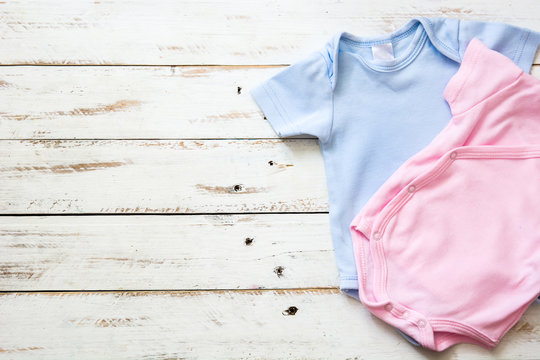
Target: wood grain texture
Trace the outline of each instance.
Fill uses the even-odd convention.
[[[0,294],[0,345],[0,359],[88,359],[103,358],[126,359],[228,359],[232,358],[267,359],[416,359],[533,359],[540,353],[540,306],[531,307],[495,350],[490,352],[477,346],[458,345],[441,354],[413,347],[394,330],[369,314],[360,303],[340,294],[334,289],[272,291],[154,292],[66,293]]]
[[[276,138],[275,134],[248,92],[251,87],[279,71],[282,67],[206,66],[150,67],[112,67],[108,66],[90,67],[55,66],[51,67],[35,66],[15,67],[0,67],[0,97],[4,100],[0,107],[0,139],[18,139],[23,138],[48,139],[159,139],[182,138]]]
[[[502,21],[540,31],[540,4],[537,0],[501,1],[484,0],[474,1],[459,0],[436,2],[425,0],[410,2],[391,0],[372,2],[348,0],[333,1],[321,0],[269,0],[261,1],[239,0],[232,2],[223,0],[199,1],[156,0],[151,2],[142,0],[84,1],[5,1],[0,4],[0,48],[10,50],[0,52],[0,64],[168,64],[172,65],[239,64],[288,64],[307,52],[320,46],[334,33],[343,30],[360,35],[373,35],[394,30],[414,16],[441,16],[488,21]]]
[[[330,237],[327,214],[265,214],[259,215],[127,216],[0,217],[0,290],[50,290],[185,289],[231,289],[337,287],[338,279]]]
[[[259,140],[167,141],[82,141],[78,140],[68,141],[29,140],[25,141],[0,141],[0,213],[9,214],[132,213],[227,213],[250,212],[314,212],[327,211],[327,193],[322,159],[316,140]]]
[[[0,106],[0,139],[207,139],[230,138],[278,138],[249,94],[249,89],[278,72],[284,67],[208,66],[148,67],[69,67],[61,66],[47,67],[31,66],[27,67],[0,67],[0,97],[4,100]],[[540,66],[534,66],[532,74],[540,79]]]

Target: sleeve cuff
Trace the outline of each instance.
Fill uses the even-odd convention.
[[[269,122],[273,129],[280,137],[284,137],[292,135],[296,133],[294,128],[285,116],[285,110],[279,105],[279,101],[272,90],[267,83],[261,83],[249,91],[252,97],[264,114],[264,115]]]
[[[448,103],[454,115],[460,112],[459,109],[455,109],[455,103],[461,90],[471,75],[475,67],[479,53],[483,48],[487,49],[481,41],[474,37],[467,46],[460,65],[457,71],[448,82],[443,92],[443,96]]]
[[[530,73],[531,68],[537,51],[538,46],[540,43],[540,33],[533,31],[529,31],[526,36],[522,46],[517,56],[515,62],[525,73]]]

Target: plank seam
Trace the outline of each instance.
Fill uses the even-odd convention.
[[[53,289],[31,290],[0,290],[0,294],[14,294],[37,293],[41,294],[52,293],[54,294],[59,293],[134,293],[138,292],[147,293],[202,293],[225,292],[233,292],[237,293],[241,292],[245,293],[254,292],[269,292],[278,291],[283,292],[306,291],[306,290],[313,291],[339,291],[339,287],[306,287],[304,288],[271,288],[249,289],[115,289],[111,290],[81,289],[59,290]]]

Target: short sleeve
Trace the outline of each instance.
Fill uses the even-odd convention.
[[[325,58],[321,51],[315,51],[303,59],[289,66],[250,90],[251,95],[262,111],[276,133],[280,136],[284,137],[303,134],[307,134],[315,136],[324,142],[328,140],[331,130],[333,109],[332,104],[332,88],[329,73],[329,60]]]
[[[509,58],[525,72],[529,73],[536,54],[537,48],[540,41],[540,33],[527,29],[502,23],[494,22],[484,22],[464,20],[459,20],[458,25],[458,46],[460,57],[462,59],[469,42],[474,38],[478,39],[489,48],[498,52]]]
[[[469,43],[465,52],[461,65],[457,72],[449,81],[444,91],[444,96],[451,108],[453,116],[462,113],[513,83],[524,73],[518,66],[507,57],[499,52],[490,49],[477,39],[473,38]]]

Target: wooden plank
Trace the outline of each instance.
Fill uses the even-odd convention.
[[[439,354],[412,346],[386,324],[371,316],[358,301],[349,298],[335,290],[312,290],[179,292],[45,293],[0,294],[0,359],[73,359],[107,358],[122,359],[176,359],[180,358],[223,359],[235,358],[294,359],[416,359],[420,357],[431,359],[534,359],[540,352],[540,306],[531,307],[495,350],[491,352],[477,346],[459,345]]]
[[[0,138],[7,139],[34,138],[65,139],[84,138],[117,139],[224,138],[273,138],[277,137],[249,94],[248,89],[279,71],[281,67],[204,66],[190,67],[100,67],[30,66],[26,67],[0,67],[0,96],[3,100],[0,112]]]
[[[127,141],[29,140],[25,141],[0,141],[0,213],[7,214],[128,213],[227,213],[250,212],[327,212],[327,193],[322,159],[316,140],[267,140],[153,141],[133,140]]]
[[[260,215],[148,216],[122,216],[0,217],[0,290],[62,290],[173,289],[235,289],[325,287],[338,287],[337,271],[334,261],[327,214],[265,214]]]
[[[540,31],[540,3],[536,0],[523,0],[514,2],[483,0],[476,1],[456,0],[449,5],[427,0],[408,2],[393,0],[374,3],[354,1],[338,1],[330,4],[325,0],[268,0],[255,2],[248,0],[211,0],[203,2],[196,0],[157,0],[149,2],[144,0],[84,1],[8,1],[0,3],[1,31],[0,48],[7,50],[0,52],[0,64],[197,64],[289,64],[306,52],[320,46],[338,31],[343,30],[360,35],[373,35],[394,30],[414,16],[441,16],[488,21],[502,21]]]
[[[0,116],[0,139],[161,139],[278,138],[248,92],[251,87],[268,78],[284,67],[201,66],[193,67],[66,67],[62,66],[46,67],[0,67],[0,96],[3,100]],[[540,66],[533,66],[532,74],[540,79]]]

